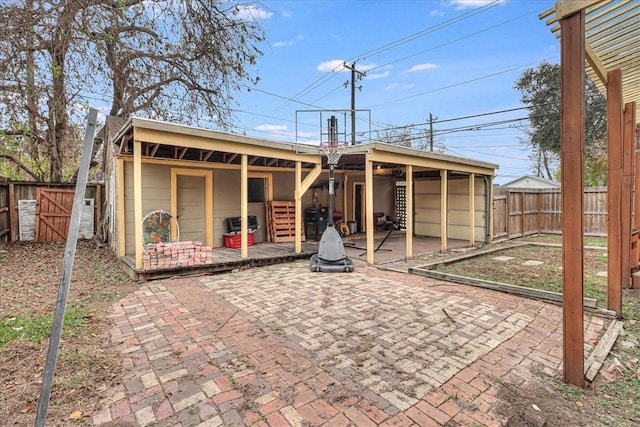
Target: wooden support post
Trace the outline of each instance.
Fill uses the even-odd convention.
[[[486,208],[486,214],[489,215],[488,230],[485,230],[485,238],[487,245],[493,242],[494,219],[493,210],[493,176],[489,176],[487,186],[489,187],[484,189],[489,193],[485,203],[489,205]]]
[[[440,172],[441,180],[441,209],[440,213],[441,229],[441,252],[444,253],[447,251],[448,227],[447,228],[448,217],[447,213],[448,209],[448,189],[447,170],[442,169]]]
[[[475,246],[475,174],[470,172],[469,177],[469,200],[468,204],[469,206],[469,246]]]
[[[10,241],[14,241],[18,240],[17,237],[17,231],[18,227],[17,220],[17,207],[15,201],[15,188],[13,183],[9,183],[9,201],[8,199],[9,214]]]
[[[134,241],[135,265],[137,270],[141,270],[143,266],[143,226],[142,222],[143,218],[142,205],[142,192],[141,153],[142,142],[135,138],[135,128],[134,130],[133,153],[133,181],[134,211]],[[124,217],[120,220],[124,221]]]
[[[640,146],[638,146],[637,142],[640,141],[640,124],[636,124],[636,129],[635,133],[636,143],[633,144],[634,147],[635,159],[633,168],[634,172],[634,204],[633,227],[634,230],[640,229]]]
[[[348,175],[345,173],[343,173],[342,191],[343,197],[343,203],[342,210],[343,218],[342,220],[345,225],[348,225],[348,213],[347,204],[348,200],[347,199],[348,179]]]
[[[622,300],[622,282],[621,255],[622,247],[621,236],[622,232],[621,219],[622,169],[623,156],[622,151],[623,144],[622,81],[622,71],[618,69],[608,72],[607,97],[608,141],[608,190],[607,194],[608,200],[608,255],[607,259],[608,269],[608,279],[607,308],[616,312],[617,316],[621,318]]]
[[[302,253],[302,227],[303,223],[302,200],[302,194],[301,190],[302,180],[302,169],[301,162],[297,160],[295,168],[295,239],[295,253]]]
[[[241,154],[241,187],[240,191],[241,197],[241,258],[248,258],[248,154]]]
[[[413,233],[414,235],[413,226],[414,222],[413,191],[413,165],[406,165],[406,176],[405,199],[405,222],[406,226],[405,231],[405,254],[406,258],[413,258]]]
[[[374,203],[373,202],[374,190],[373,161],[371,160],[369,155],[366,155],[365,162],[365,220],[366,232],[367,262],[369,265],[373,265],[375,261],[374,243],[375,239]]]
[[[565,382],[584,387],[583,277],[583,164],[585,109],[585,11],[581,10],[560,20],[561,30],[561,168],[562,198],[563,278],[563,372]]]
[[[625,103],[623,117],[623,154],[622,169],[621,216],[621,284],[623,288],[629,288],[631,283],[631,242],[632,220],[632,198],[633,188],[632,172],[634,145],[635,112],[635,102]]]

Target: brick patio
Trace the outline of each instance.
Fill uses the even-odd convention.
[[[128,374],[117,388],[108,392],[102,408],[92,416],[94,425],[215,426],[221,425],[286,426],[443,425],[451,421],[464,425],[501,426],[507,421],[496,412],[500,382],[521,385],[541,374],[558,375],[561,364],[561,307],[491,291],[446,283],[407,274],[379,270],[356,260],[357,272],[349,274],[309,273],[307,261],[243,270],[235,273],[152,281],[112,306],[116,324],[112,331],[112,341],[123,353]],[[588,352],[609,320],[587,315],[584,322]]]

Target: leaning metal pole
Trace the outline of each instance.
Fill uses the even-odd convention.
[[[81,219],[81,215],[90,165],[91,155],[98,111],[91,107],[88,114],[82,154],[76,184],[70,224],[67,236],[66,245],[57,300],[43,378],[43,382],[35,422],[35,427],[44,427],[50,397],[62,330],[74,260]]]

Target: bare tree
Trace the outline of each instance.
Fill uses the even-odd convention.
[[[110,114],[124,116],[136,113],[162,119],[174,119],[178,110],[181,122],[193,124],[204,117],[224,128],[232,123],[233,92],[241,88],[242,82],[258,83],[246,69],[261,53],[256,45],[263,40],[263,31],[250,13],[258,10],[248,6],[216,0],[167,1],[155,0],[0,0],[0,88],[0,157],[19,165],[31,178],[58,181],[74,174],[64,174],[69,154],[78,144],[75,129],[81,116],[78,110],[97,99],[110,105]],[[9,151],[17,145],[23,150],[19,153]]]

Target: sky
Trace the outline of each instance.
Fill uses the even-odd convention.
[[[339,118],[338,131],[346,141],[351,141],[351,71],[344,66],[344,62],[366,75],[355,84],[356,141],[365,143],[379,135],[406,130],[415,140],[415,144],[426,144],[431,113],[435,151],[498,164],[495,183],[502,184],[524,175],[534,174],[526,145],[527,116],[528,111],[520,101],[521,94],[513,85],[527,68],[536,68],[541,61],[559,63],[559,42],[538,15],[554,5],[553,1],[523,0],[487,0],[381,1],[369,0],[333,1],[272,1],[266,0],[244,11],[261,24],[267,40],[260,46],[263,54],[249,71],[260,78],[258,85],[235,95],[236,102],[235,131],[246,135],[290,142],[317,144],[326,132],[326,120],[332,114]]]

